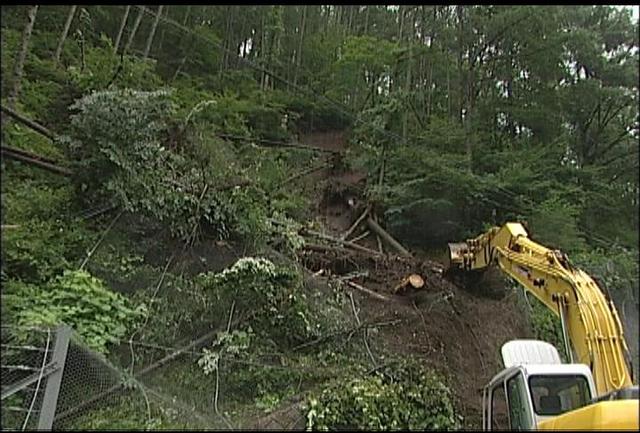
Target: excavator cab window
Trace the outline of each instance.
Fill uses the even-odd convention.
[[[501,382],[491,390],[491,403],[490,430],[510,430],[509,416],[508,411],[508,406],[505,394],[504,382]]]
[[[527,392],[523,375],[520,371],[517,375],[507,380],[507,393],[511,426],[510,426],[512,430],[528,430],[532,429],[534,423],[527,396]]]
[[[550,416],[557,415],[588,405],[591,399],[591,395],[586,377],[579,375],[533,375],[529,377],[529,383],[534,409],[537,415]]]

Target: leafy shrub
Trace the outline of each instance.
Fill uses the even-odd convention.
[[[141,60],[129,55],[121,57],[113,53],[110,40],[107,36],[101,35],[102,46],[94,46],[88,45],[85,49],[85,65],[83,69],[80,65],[69,66],[67,70],[72,82],[84,93],[106,89],[107,85],[113,80],[114,86],[122,88],[134,88],[144,90],[157,89],[162,83],[161,78],[154,72],[155,66],[152,60]]]
[[[253,328],[257,334],[283,344],[294,344],[316,334],[320,325],[315,323],[314,316],[307,306],[305,294],[301,292],[301,276],[291,269],[275,266],[269,259],[246,257],[240,259],[232,266],[217,274],[211,273],[201,274],[198,279],[203,286],[209,289],[213,296],[228,305],[235,300],[237,310],[256,313],[253,319]]]
[[[249,348],[252,337],[252,329],[249,327],[247,331],[235,330],[231,332],[219,332],[215,340],[212,344],[210,349],[205,348],[203,356],[198,361],[198,365],[202,367],[206,376],[219,369],[219,363],[222,357],[233,357],[243,354]]]
[[[32,282],[42,282],[52,277],[74,264],[74,260],[79,259],[82,255],[94,236],[76,224],[63,223],[62,221],[44,220],[35,220],[22,221],[19,228],[3,231],[2,265],[3,271],[12,277]]]
[[[142,305],[135,307],[123,296],[108,289],[103,282],[84,271],[66,271],[61,275],[48,282],[44,288],[9,279],[3,299],[10,322],[23,326],[48,325],[53,326],[64,323],[70,326],[83,338],[85,343],[93,349],[104,353],[108,352],[107,344],[116,343],[124,336],[128,328],[146,313],[146,307]]]
[[[217,154],[190,151],[193,155],[206,154],[209,160],[192,158],[180,149],[184,144],[170,132],[181,128],[170,121],[176,110],[168,91],[144,92],[127,90],[94,93],[77,102],[73,107],[81,112],[72,118],[72,137],[67,139],[80,174],[75,179],[80,191],[89,191],[86,195],[94,200],[114,200],[126,210],[152,218],[166,225],[172,234],[186,241],[195,238],[201,223],[221,239],[234,234],[241,238],[259,239],[264,227],[264,204],[266,200],[259,190],[230,188],[225,185],[210,185],[211,173],[218,167],[225,167],[220,170],[231,176],[233,167],[225,157],[215,160]],[[218,184],[222,183],[220,177],[214,177]],[[200,146],[196,141],[192,146]]]
[[[376,373],[374,376],[349,379],[346,383],[342,380],[338,380],[323,390],[320,394],[309,399],[307,407],[307,430],[376,430],[399,429],[419,430],[434,429],[451,430],[459,427],[459,418],[455,413],[450,391],[436,375],[423,369],[419,364],[407,360],[389,374]]]

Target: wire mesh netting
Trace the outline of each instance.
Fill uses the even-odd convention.
[[[51,361],[55,337],[53,330],[46,328],[9,326],[3,325],[1,329],[1,341],[0,346],[2,398],[0,426],[2,430],[16,430],[37,429],[39,416],[42,405],[47,377],[47,366]]]
[[[164,395],[161,390],[154,389],[132,375],[126,368],[118,367],[101,354],[96,353],[85,346],[78,340],[72,340],[69,349],[55,417],[54,429],[70,430],[81,429],[134,429],[172,426],[176,428],[209,428],[213,426],[211,420],[196,413],[195,408],[184,404],[173,396]]]

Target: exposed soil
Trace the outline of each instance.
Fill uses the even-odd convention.
[[[501,345],[510,339],[530,337],[530,332],[526,317],[517,305],[514,298],[498,291],[498,296],[487,296],[480,290],[480,283],[465,281],[466,287],[442,274],[442,263],[422,258],[404,258],[393,255],[377,256],[347,249],[323,251],[306,251],[301,254],[301,262],[312,272],[322,271],[322,276],[315,277],[320,281],[326,281],[327,277],[357,272],[364,275],[352,280],[368,289],[388,296],[391,301],[383,301],[359,291],[353,290],[361,321],[380,322],[401,318],[406,320],[399,325],[383,327],[370,333],[371,350],[378,357],[383,354],[416,356],[424,360],[425,364],[439,372],[446,378],[456,397],[458,407],[465,420],[464,428],[480,429],[481,425],[481,389],[502,367],[499,352]],[[327,170],[315,175],[313,181],[324,189],[317,194],[317,219],[321,221],[328,234],[338,237],[348,229],[363,211],[364,205],[359,202],[366,180],[363,174],[341,170],[335,171]],[[299,402],[293,401],[259,422],[260,428],[301,428],[299,415],[294,415]],[[412,272],[424,277],[424,288],[399,295],[391,293],[398,283]],[[375,235],[370,234],[357,243],[376,251],[378,246]],[[330,137],[323,141],[318,138],[312,143],[337,150],[344,142],[331,148],[327,143]],[[366,230],[362,227],[352,233],[350,239]],[[318,183],[318,176],[326,176],[322,183]]]

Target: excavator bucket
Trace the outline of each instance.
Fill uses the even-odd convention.
[[[467,243],[464,242],[460,243],[448,243],[448,262],[447,271],[458,269],[462,266],[463,262],[463,255],[468,249]]]

